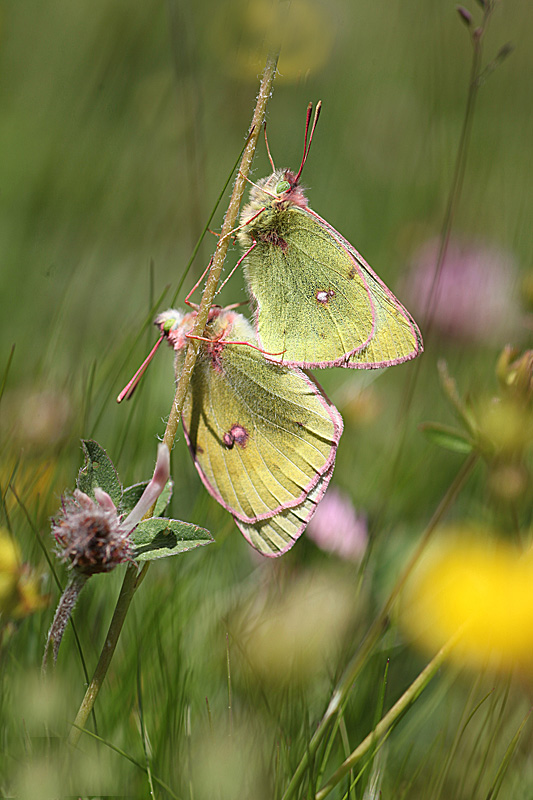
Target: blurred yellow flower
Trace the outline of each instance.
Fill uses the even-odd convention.
[[[505,456],[520,456],[533,442],[533,416],[530,408],[524,408],[513,400],[508,398],[497,398],[487,401],[480,406],[477,413],[477,421],[482,440],[494,454]]]
[[[41,595],[39,588],[39,580],[30,567],[21,563],[20,551],[7,530],[0,528],[0,620],[9,619],[20,619],[48,605],[48,598]]]
[[[6,492],[6,505],[9,513],[13,514],[19,507],[19,499],[25,506],[33,508],[38,505],[43,515],[48,516],[53,512],[57,505],[57,496],[54,492],[55,488],[64,485],[64,477],[61,473],[65,471],[56,458],[51,456],[46,459],[24,454],[20,456],[14,453],[11,456],[0,462],[0,481],[4,486],[8,485],[13,488],[17,496],[11,491]]]
[[[209,25],[210,49],[219,55],[220,62],[230,74],[239,79],[256,82],[264,67],[267,54],[279,43],[283,45],[278,67],[279,81],[297,81],[322,68],[327,61],[333,45],[334,33],[331,14],[326,7],[313,0],[292,0],[289,7],[274,0],[231,0],[231,2],[219,4],[218,9],[212,14]]]
[[[465,626],[457,645],[450,656],[459,663],[476,667],[489,665],[505,669],[514,667],[530,671],[533,667],[533,550],[524,554],[510,544],[492,539],[487,531],[465,526],[447,526],[441,532],[445,538],[431,548],[412,576],[404,592],[400,618],[402,626],[411,639],[424,649],[434,652]]]

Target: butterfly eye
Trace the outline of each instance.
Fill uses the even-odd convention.
[[[163,324],[161,330],[165,333],[169,333],[177,322],[178,320],[175,318],[170,318],[172,319],[167,319]]]
[[[289,182],[285,180],[280,180],[282,181],[279,181],[275,188],[275,191],[278,196],[282,194],[290,189],[290,184]]]

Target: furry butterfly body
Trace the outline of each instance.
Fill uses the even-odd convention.
[[[244,317],[232,310],[213,307],[205,330],[182,415],[185,436],[196,467],[205,486],[212,496],[232,514],[237,525],[253,546],[265,555],[278,555],[290,548],[304,529],[326,489],[332,474],[337,447],[343,426],[341,417],[316,384],[300,370],[269,362],[257,348],[253,330]],[[190,333],[196,317],[196,310],[186,314],[172,309],[159,316],[155,322],[176,351],[175,368],[177,375],[181,374]]]

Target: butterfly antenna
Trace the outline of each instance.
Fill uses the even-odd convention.
[[[313,122],[310,133],[309,132],[312,108],[312,103],[309,103],[307,110],[306,122],[304,140],[304,147],[302,159],[300,167],[295,179],[295,183],[299,183],[298,182],[307,159],[315,130],[321,110],[322,102],[318,101],[315,111]]]
[[[117,403],[121,402],[125,399],[129,400],[132,396],[139,382],[162,342],[165,337],[165,333],[161,333],[160,337],[152,349],[147,357],[132,378],[117,397]]]
[[[265,119],[264,126],[264,135],[266,148],[269,160],[272,167],[273,172],[277,171],[276,170],[275,165],[272,158],[268,142],[267,133],[267,126],[266,121]]]

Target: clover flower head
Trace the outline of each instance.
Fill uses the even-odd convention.
[[[424,315],[430,310],[433,322],[439,333],[452,340],[485,343],[499,342],[502,338],[517,333],[517,321],[520,317],[516,293],[517,267],[513,255],[491,244],[481,242],[456,239],[450,240],[438,279],[435,272],[440,244],[435,238],[423,244],[414,255],[411,268],[406,281],[405,293],[415,314]]]
[[[88,575],[112,570],[118,564],[131,559],[131,547],[128,530],[122,528],[119,514],[110,496],[103,490],[96,488],[94,500],[84,493],[76,489],[72,496],[63,498],[62,511],[57,519],[53,520],[52,531],[55,538],[60,547],[60,556],[63,561],[69,561],[72,567]]]
[[[69,561],[72,568],[83,574],[88,575],[110,571],[121,563],[132,560],[133,549],[130,537],[131,533],[162,492],[168,480],[170,472],[169,461],[169,451],[165,445],[160,444],[154,475],[131,513],[123,519],[108,493],[97,486],[94,491],[94,499],[76,488],[72,496],[63,497],[61,513],[52,522],[52,532],[60,548],[59,553],[62,561]]]

